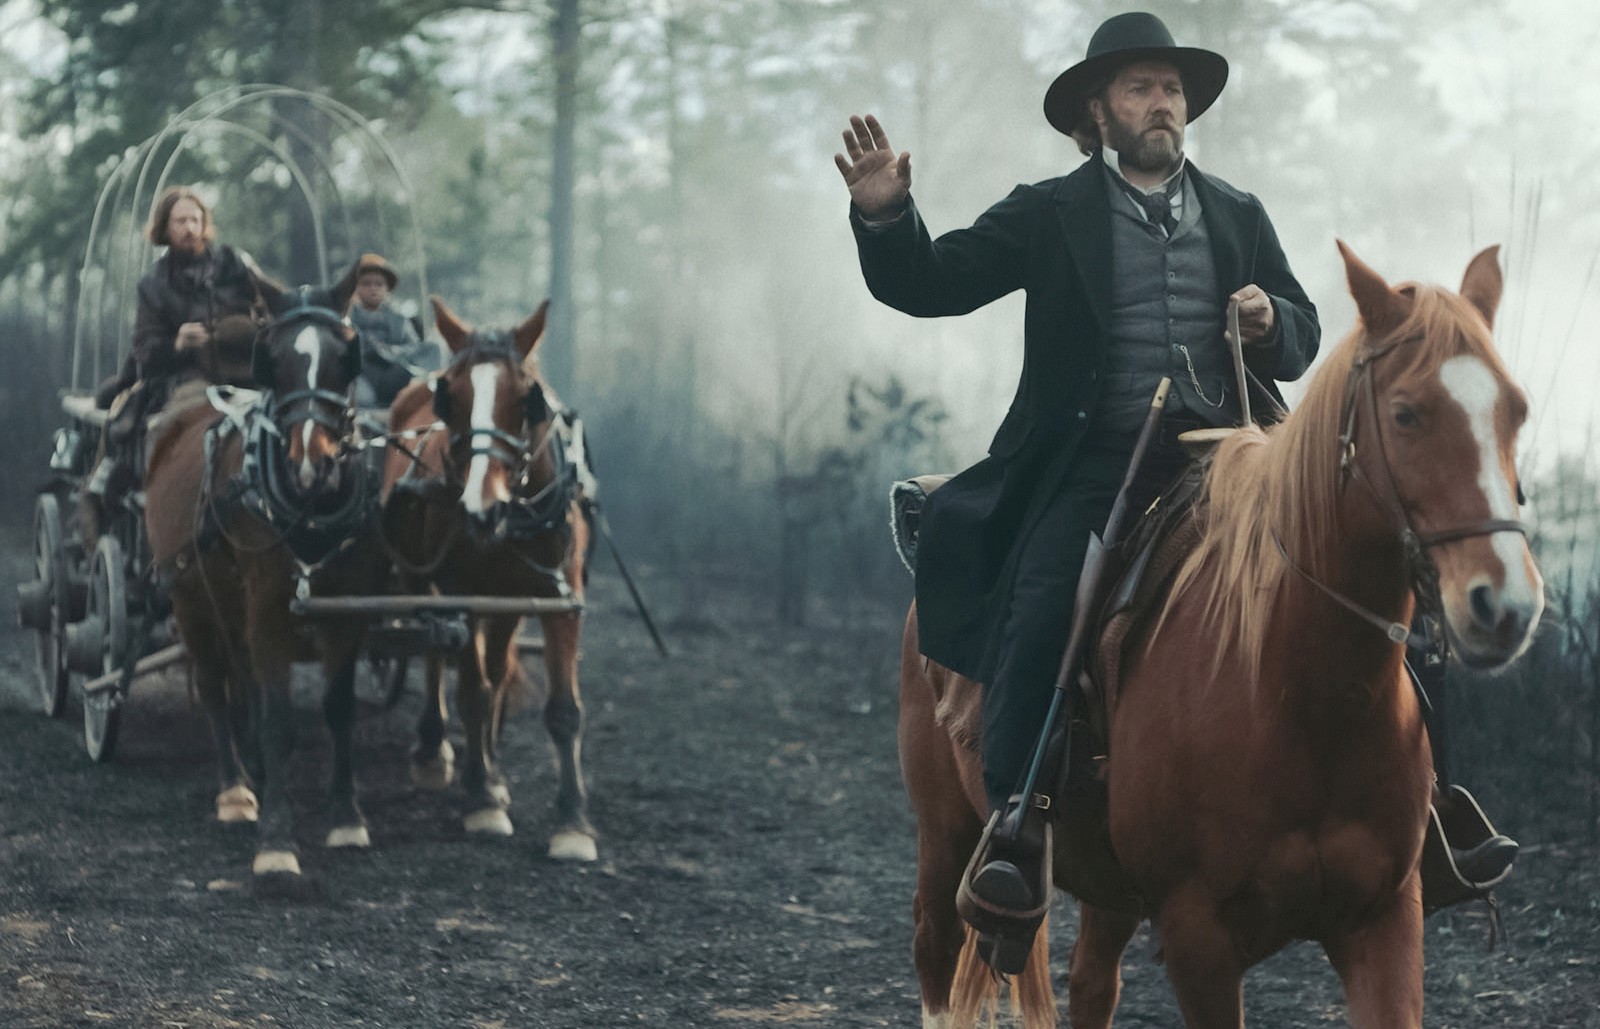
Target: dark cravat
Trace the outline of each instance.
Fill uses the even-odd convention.
[[[1151,224],[1158,226],[1163,230],[1164,235],[1170,238],[1177,226],[1177,221],[1172,212],[1170,196],[1164,190],[1151,194],[1146,194],[1124,181],[1119,181],[1127,195],[1144,210]]]

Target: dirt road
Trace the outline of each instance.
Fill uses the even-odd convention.
[[[674,660],[657,659],[615,580],[597,579],[582,677],[591,720],[585,751],[602,851],[596,866],[559,866],[544,859],[545,810],[554,780],[535,706],[512,717],[506,748],[518,834],[506,841],[468,840],[459,825],[459,795],[415,793],[405,770],[417,692],[387,713],[369,682],[357,736],[372,851],[356,854],[322,851],[318,805],[329,758],[314,690],[300,691],[297,795],[303,863],[317,885],[315,898],[294,904],[255,896],[248,883],[251,831],[208,820],[214,789],[210,738],[179,677],[136,684],[115,763],[93,767],[83,755],[77,707],[58,723],[34,714],[24,638],[9,631],[0,657],[0,1027],[419,1027],[597,1029],[625,1026],[917,1026],[920,1020],[909,951],[913,829],[899,785],[894,746],[893,621],[841,635],[821,630],[778,634],[729,606],[721,631],[676,634]],[[1600,1027],[1600,878],[1596,850],[1532,842],[1501,900],[1512,942],[1491,952],[1482,909],[1437,916],[1428,922],[1428,1026]],[[1246,983],[1250,1021],[1258,1027],[1306,1027],[1342,1023],[1337,980],[1318,950],[1299,945],[1259,966]],[[1144,935],[1130,949],[1120,1027],[1180,1024],[1151,941]],[[1055,922],[1057,973],[1071,938],[1071,906],[1059,903]]]

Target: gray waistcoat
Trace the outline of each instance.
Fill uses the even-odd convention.
[[[1131,199],[1114,182],[1111,186],[1112,289],[1111,323],[1093,429],[1102,440],[1125,440],[1129,447],[1140,429],[1161,376],[1170,376],[1175,384],[1167,408],[1169,415],[1220,425],[1232,424],[1233,387],[1227,386],[1228,403],[1219,409],[1233,368],[1222,338],[1226,299],[1218,286],[1213,257],[1197,194],[1185,176],[1183,216],[1170,239],[1163,239],[1159,228],[1146,221]]]

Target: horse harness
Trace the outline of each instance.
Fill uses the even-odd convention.
[[[1382,430],[1373,375],[1373,364],[1417,336],[1365,348],[1353,361],[1344,392],[1341,434],[1339,438],[1341,489],[1353,479],[1361,482],[1397,528],[1408,574],[1427,630],[1419,633],[1367,609],[1314,577],[1289,556],[1275,530],[1272,534],[1274,545],[1289,567],[1326,595],[1385,634],[1392,641],[1418,648],[1426,653],[1430,664],[1444,659],[1448,651],[1448,634],[1444,632],[1438,570],[1427,550],[1433,547],[1473,537],[1511,531],[1527,535],[1527,525],[1521,520],[1492,518],[1429,533],[1419,533],[1413,525],[1396,489]],[[1383,467],[1383,489],[1379,489],[1356,462],[1358,431],[1362,421],[1370,421]]]
[[[494,542],[528,542],[562,531],[570,548],[572,538],[566,515],[584,480],[592,480],[581,421],[573,409],[551,405],[539,381],[531,381],[524,401],[524,434],[519,435],[497,427],[468,427],[465,431],[452,433],[442,459],[444,480],[429,480],[407,474],[396,486],[420,492],[434,490],[456,496],[465,487],[454,452],[465,442],[467,459],[482,456],[501,462],[511,470],[513,483],[509,500],[495,508],[495,517],[481,524]],[[514,366],[519,360],[507,333],[484,334],[454,360],[452,368],[468,364],[473,350],[509,360]],[[552,580],[563,597],[570,592],[561,562],[547,567],[514,548],[515,557],[531,569]],[[441,389],[443,375],[430,379],[436,430],[445,427],[451,414],[451,396]],[[548,453],[552,468],[550,480],[535,488],[530,479],[533,464],[542,453]],[[434,571],[457,541],[454,531],[448,535],[434,557],[413,571]],[[543,424],[547,427],[536,443],[531,436],[532,427]],[[414,471],[421,466],[418,456],[411,454]]]
[[[349,396],[312,385],[277,396],[269,391],[239,408],[224,407],[226,395],[214,387],[213,402],[226,415],[208,430],[204,439],[205,462],[201,496],[209,499],[197,529],[197,548],[228,537],[225,524],[234,511],[245,510],[270,526],[275,538],[259,550],[282,544],[295,562],[297,596],[309,596],[310,578],[327,563],[353,546],[378,511],[374,471],[364,454],[345,462],[339,490],[330,497],[298,498],[286,481],[285,426],[294,421],[309,421],[328,429],[348,444],[353,418]],[[265,387],[273,381],[272,355],[266,344],[271,332],[297,322],[319,323],[347,333],[347,321],[332,309],[310,303],[310,291],[301,287],[296,304],[258,334],[252,359],[254,381]],[[237,434],[241,442],[241,467],[229,481],[215,492],[216,457],[227,440]],[[351,381],[359,370],[360,347],[352,341],[345,359],[357,366],[341,369]],[[353,449],[345,445],[341,457]]]

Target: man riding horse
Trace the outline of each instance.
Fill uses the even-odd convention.
[[[1094,33],[1084,60],[1062,73],[1045,94],[1044,113],[1051,126],[1073,138],[1089,160],[1069,175],[1018,187],[967,228],[932,237],[910,195],[910,154],[895,152],[875,117],[853,118],[838,165],[852,196],[851,218],[864,276],[873,296],[904,313],[926,317],[966,313],[1021,288],[1027,292],[1023,371],[1015,398],[984,459],[930,495],[920,518],[915,604],[922,655],[984,686],[981,739],[985,789],[992,825],[1017,821],[1029,799],[1016,794],[1044,725],[1090,533],[1103,529],[1160,379],[1175,383],[1157,435],[1133,481],[1128,510],[1139,511],[1187,465],[1177,435],[1190,428],[1234,426],[1241,411],[1223,319],[1236,302],[1243,359],[1258,390],[1281,402],[1276,384],[1304,374],[1317,352],[1321,332],[1315,308],[1296,279],[1261,203],[1184,159],[1184,127],[1207,110],[1223,90],[1229,65],[1218,53],[1176,45],[1164,23],[1148,13],[1113,16]],[[1038,909],[1041,852],[1000,832],[969,885],[994,910],[1020,913]],[[1483,855],[1508,864],[1511,852],[1497,844]],[[1504,868],[1479,870],[1486,881]]]

